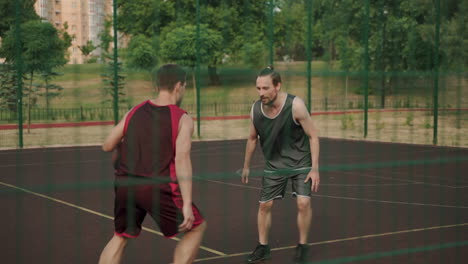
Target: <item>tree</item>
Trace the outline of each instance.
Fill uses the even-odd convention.
[[[117,94],[119,104],[122,103],[126,103],[124,88],[125,88],[125,82],[126,76],[121,73],[122,64],[120,61],[116,64],[109,54],[107,54],[106,61],[107,65],[104,72],[101,76],[104,84],[102,92],[103,96],[102,105],[112,106],[114,101],[115,85],[117,81]],[[117,67],[117,79],[115,78],[114,71],[115,67]]]
[[[54,98],[59,96],[61,91],[63,90],[63,87],[59,85],[51,83],[52,79],[60,75],[62,75],[61,74],[55,71],[52,71],[48,72],[41,72],[40,75],[41,78],[44,83],[40,85],[39,84],[38,95],[44,97],[45,97],[47,114],[47,117],[49,117],[50,100]]]
[[[85,57],[87,59],[88,57],[96,48],[91,40],[88,40],[86,44],[78,47],[82,53]]]
[[[16,80],[17,76],[15,71],[12,66],[13,65],[7,64],[0,64],[0,109],[5,107],[14,112],[16,112],[17,108],[17,104],[16,103],[17,99],[16,94],[17,93],[16,86]]]
[[[15,24],[17,19],[19,19],[20,24],[32,20],[39,20],[40,18],[36,13],[34,8],[34,4],[37,0],[18,0],[14,1],[8,0],[0,0],[0,38],[4,38],[7,31],[9,31]],[[16,5],[18,1],[20,6],[20,10],[19,11],[21,16],[17,18]]]
[[[192,69],[192,76],[194,92],[196,89],[196,79],[194,70],[197,64],[216,66],[220,61],[222,56],[221,49],[221,43],[222,39],[218,32],[210,29],[205,25],[201,24],[199,30],[199,35],[197,40],[197,27],[193,25],[187,25],[183,27],[177,28],[167,34],[164,40],[161,44],[161,56],[167,61],[174,62],[181,65],[189,67]]]
[[[216,66],[220,63],[222,56],[221,48],[222,38],[218,32],[208,28],[207,25],[200,25],[199,37],[197,41],[197,28],[193,25],[187,25],[183,27],[177,28],[167,34],[164,40],[161,44],[161,56],[167,61],[171,61],[194,69],[197,63],[204,65]],[[195,84],[195,76],[193,75],[194,86]]]
[[[101,58],[104,62],[109,51],[111,42],[113,41],[113,37],[110,33],[112,28],[112,19],[111,17],[107,17],[104,21],[104,29],[98,34],[101,44],[100,42],[101,54]]]
[[[156,53],[154,47],[153,49],[152,40],[144,35],[140,34],[132,38],[127,49],[128,65],[134,68],[146,69],[148,70],[153,68],[156,64]]]
[[[29,87],[25,87],[24,93],[27,97],[28,117],[28,132],[31,119],[31,109],[37,100],[37,84],[34,84],[35,73],[50,73],[54,68],[62,66],[67,62],[66,57],[66,51],[68,47],[66,42],[60,38],[59,32],[50,23],[32,20],[21,25],[22,38],[19,41],[19,47],[15,47],[17,43],[13,29],[8,31],[0,49],[0,57],[4,57],[7,63],[16,64],[15,50],[19,48],[22,53],[24,72],[29,74],[28,79],[29,83]]]
[[[246,62],[251,65],[265,64],[265,60],[258,60],[268,51],[265,47],[266,31],[266,9],[268,0],[212,0],[208,1],[200,1],[200,7],[199,11],[201,22],[209,29],[216,31],[221,38],[221,48],[220,53],[230,57],[231,62]],[[155,54],[160,54],[160,44],[166,41],[167,34],[188,24],[197,25],[196,1],[190,0],[167,1],[159,0],[129,0],[120,2],[119,9],[119,30],[133,38],[143,35],[152,40],[152,45]],[[216,73],[216,68],[221,62],[214,64],[207,64],[210,80],[213,85],[219,83],[219,79]]]

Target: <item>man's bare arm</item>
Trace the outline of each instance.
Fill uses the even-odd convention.
[[[191,139],[194,129],[193,120],[185,113],[181,118],[179,124],[179,130],[176,142],[176,152],[175,159],[176,173],[183,201],[183,209],[184,221],[179,227],[180,231],[186,231],[191,229],[194,219],[192,208],[192,166],[190,153],[191,151]]]
[[[128,113],[126,114],[125,114],[121,121],[114,127],[113,128],[105,140],[102,146],[103,151],[108,152],[110,152],[114,150],[117,145],[121,142],[123,136],[125,124],[125,121],[127,117]]]
[[[302,127],[305,133],[309,138],[310,147],[311,153],[312,164],[312,168],[306,180],[312,179],[312,191],[318,191],[319,175],[319,142],[318,131],[316,128],[304,103],[300,98],[296,97],[293,103],[293,116]]]
[[[258,137],[258,135],[252,120],[250,123],[249,131],[249,135],[247,140],[246,147],[244,163],[242,174],[242,183],[248,183],[248,178],[250,170],[250,164],[252,156],[256,148]]]

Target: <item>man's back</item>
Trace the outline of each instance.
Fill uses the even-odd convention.
[[[119,171],[139,176],[153,177],[162,176],[170,176],[174,181],[176,180],[174,159],[175,155],[175,144],[178,132],[179,121],[181,117],[185,112],[175,105],[158,106],[149,101],[145,101],[131,110],[125,121],[124,135],[122,143],[120,147],[120,158],[117,167]]]

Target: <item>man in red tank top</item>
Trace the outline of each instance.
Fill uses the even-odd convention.
[[[159,93],[156,99],[145,101],[131,109],[112,130],[103,144],[103,150],[109,152],[114,151],[118,153],[118,158],[114,161],[115,173],[115,198],[114,217],[115,233],[102,252],[98,263],[120,263],[128,238],[136,238],[141,231],[141,226],[146,214],[150,215],[158,225],[165,237],[172,237],[181,232],[185,233],[174,251],[174,263],[190,263],[194,260],[201,242],[206,227],[206,223],[197,207],[192,202],[192,168],[190,155],[191,147],[191,137],[193,133],[193,120],[186,112],[179,107],[185,91],[186,73],[182,68],[174,64],[163,65],[157,72],[155,80]]]

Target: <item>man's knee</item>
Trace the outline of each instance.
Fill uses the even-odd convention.
[[[299,198],[297,201],[297,206],[299,211],[306,211],[311,209],[311,203],[310,198]]]
[[[273,201],[269,201],[267,202],[261,202],[259,207],[259,211],[262,213],[268,213],[270,212],[273,205]]]
[[[204,220],[201,224],[191,230],[191,231],[204,232],[206,230],[207,226],[207,222],[205,221]]]
[[[116,234],[114,234],[113,240],[117,243],[123,246],[125,246],[128,242],[128,238],[124,237],[125,236],[120,236]]]

